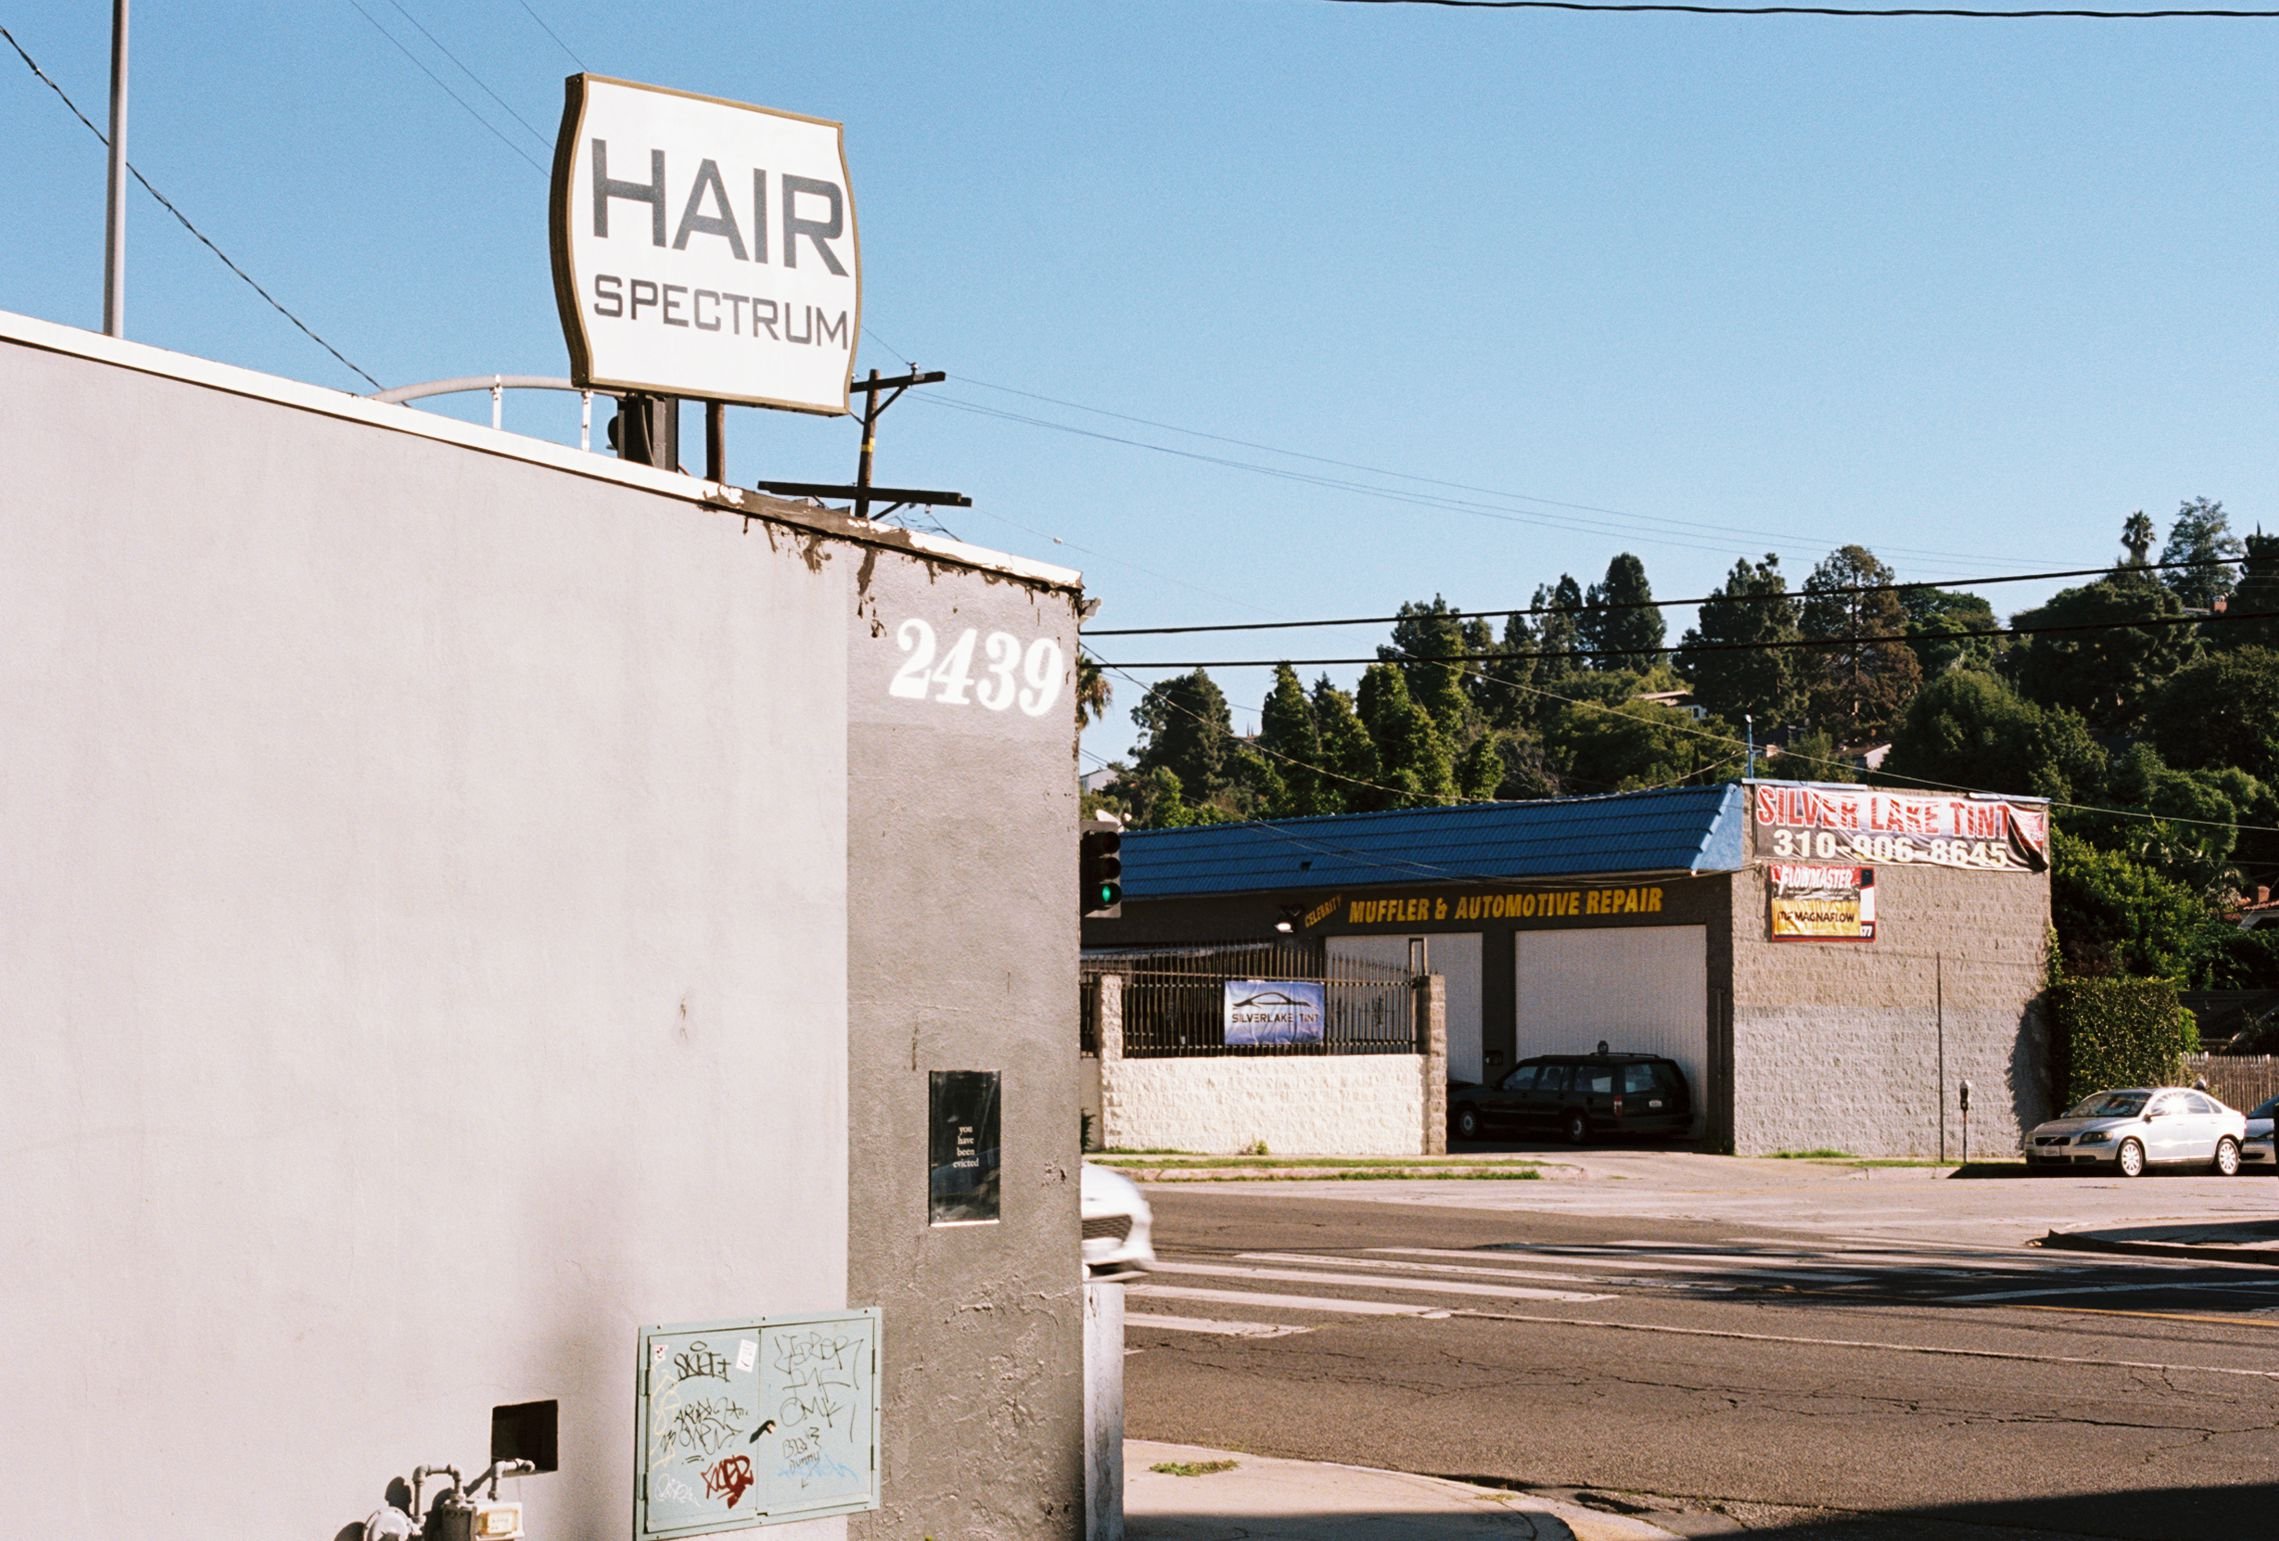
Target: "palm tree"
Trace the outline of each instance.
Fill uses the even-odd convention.
[[[1112,698],[1112,687],[1097,661],[1080,651],[1078,656],[1074,702],[1077,725],[1080,730],[1105,716]]]
[[[2132,514],[2124,523],[2121,543],[2128,553],[2125,565],[2140,568],[2148,566],[2149,552],[2156,538],[2155,525],[2141,509]]]

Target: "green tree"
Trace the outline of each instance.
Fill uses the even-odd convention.
[[[2151,740],[2170,764],[2190,769],[2231,766],[2267,776],[2279,771],[2279,651],[2250,645],[2220,653],[2187,666],[2168,679],[2146,708],[2146,725]]]
[[[1528,730],[1513,730],[1496,734],[1493,742],[1501,764],[1501,776],[1494,793],[1497,798],[1507,800],[1535,800],[1559,796],[1562,789],[1543,740]]]
[[[1895,574],[1864,547],[1848,544],[1830,553],[1807,578],[1803,587],[1798,629],[1804,638],[1834,645],[1798,650],[1809,721],[1851,745],[1866,744],[1886,735],[1917,691],[1922,671],[1913,650],[1903,641],[1873,641],[1865,639],[1898,636],[1907,630],[1907,615],[1894,589]]]
[[[1651,702],[1604,703],[1586,700],[1560,707],[1545,723],[1545,746],[1548,759],[1568,789],[1590,793],[1614,792],[1672,785],[1691,778],[1737,770],[1739,737],[1714,720],[1700,725],[1680,709]]]
[[[1391,644],[1377,647],[1379,659],[1395,664],[1404,677],[1410,697],[1428,712],[1444,733],[1458,736],[1471,716],[1466,681],[1468,669],[1462,655],[1466,652],[1463,618],[1437,594],[1430,603],[1402,603],[1393,627]]]
[[[1205,671],[1200,670],[1160,681],[1150,686],[1131,716],[1143,733],[1132,754],[1137,771],[1168,770],[1177,778],[1185,804],[1200,805],[1212,802],[1230,787],[1229,759],[1235,736],[1227,700]]]
[[[1213,821],[1208,813],[1191,806],[1186,800],[1180,778],[1167,768],[1157,766],[1143,771],[1135,770],[1118,781],[1118,789],[1123,795],[1127,821],[1134,828],[1173,828]]]
[[[1907,619],[1907,630],[1924,679],[1928,681],[1959,667],[1992,668],[2004,649],[2005,639],[1994,635],[1961,637],[1950,635],[1957,632],[1994,633],[2001,625],[1991,604],[1981,596],[1939,588],[1909,588],[1899,594]]]
[[[1457,758],[1455,772],[1458,794],[1464,801],[1488,801],[1498,797],[1506,775],[1503,745],[1504,735],[1494,730],[1477,733]]]
[[[2079,715],[2062,708],[2043,708],[2021,697],[1997,676],[1966,668],[1937,678],[1918,694],[1896,732],[1892,751],[1882,766],[1881,776],[1896,784],[1923,783],[2070,800],[2086,799],[2101,793],[2107,758]]]
[[[1841,747],[1827,731],[1816,728],[1793,736],[1777,750],[1769,750],[1761,746],[1755,774],[1761,779],[1790,781],[1855,783],[1863,779],[1856,761],[1843,755]]]
[[[1368,666],[1361,679],[1357,696],[1358,712],[1376,749],[1380,788],[1376,794],[1379,807],[1434,806],[1458,801],[1451,745],[1427,711],[1410,696],[1404,675],[1393,664],[1379,663]]]
[[[1531,607],[1536,613],[1537,682],[1555,688],[1588,665],[1578,656],[1580,619],[1585,600],[1581,588],[1571,576],[1563,574],[1555,586],[1536,588]]]
[[[2279,649],[2279,535],[2265,535],[2259,530],[2246,536],[2244,563],[2238,586],[2227,602],[2226,619],[2203,630],[2208,646],[2222,651],[2255,646]]]
[[[2221,924],[2192,892],[2120,852],[2104,850],[2061,827],[2052,830],[2051,910],[2067,974],[2084,977],[2125,974],[2191,983],[2196,965],[2215,940],[2209,932]]]
[[[1769,553],[1760,561],[1738,560],[1722,585],[1699,607],[1697,622],[1682,637],[1676,665],[1692,685],[1697,703],[1711,713],[1735,722],[1753,715],[1760,741],[1796,718],[1802,709],[1802,696],[1798,686],[1799,650],[1778,645],[1797,638],[1797,612],[1776,555]]]
[[[2124,521],[2121,543],[2126,553],[2123,566],[2143,569],[2149,564],[2149,552],[2158,535],[2154,523],[2140,508]]]
[[[2264,795],[2261,785],[2241,771],[2223,775],[2174,769],[2148,744],[2139,743],[2114,758],[2105,793],[2113,804],[2141,816],[2080,812],[2067,815],[2070,829],[2104,848],[2119,852],[2161,876],[2206,897],[2222,900],[2236,887],[2229,864],[2237,842],[2236,822]]]
[[[1496,730],[1508,731],[1524,728],[1537,720],[1539,699],[1532,688],[1537,675],[1538,636],[1525,615],[1515,611],[1506,617],[1500,641],[1498,661],[1477,675],[1476,701],[1486,722]]]
[[[2093,629],[2048,631],[2019,638],[2006,655],[2006,669],[2021,691],[2034,702],[2076,710],[2102,736],[2136,732],[2149,699],[2197,652],[2192,625],[2129,626],[2114,623],[2173,620],[2185,614],[2181,600],[2147,571],[2122,568],[2091,584],[2062,591],[2046,603],[2013,617],[2017,627],[2084,627]]]
[[[1262,752],[1254,742],[1237,739],[1230,744],[1227,764],[1229,787],[1215,807],[1228,818],[1249,819],[1286,816],[1295,812],[1282,771],[1289,768],[1283,762]]]
[[[1080,651],[1077,657],[1074,702],[1078,732],[1104,717],[1112,701],[1112,686],[1098,662],[1089,655]]]
[[[1372,786],[1378,780],[1379,768],[1375,746],[1350,694],[1336,686],[1326,674],[1316,681],[1310,697],[1321,749],[1322,776],[1320,782],[1324,811],[1359,811],[1378,805]]]
[[[1586,608],[1577,621],[1578,639],[1584,651],[1598,654],[1594,664],[1601,669],[1647,669],[1653,667],[1667,632],[1660,611],[1652,606],[1652,593],[1642,561],[1631,553],[1620,553],[1610,560],[1603,582],[1592,586],[1585,597]]]
[[[1329,782],[1320,772],[1323,761],[1320,733],[1315,712],[1291,664],[1276,665],[1273,685],[1262,707],[1258,747],[1268,762],[1276,768],[1283,796],[1266,811],[1266,816],[1306,815],[1341,811],[1344,800],[1328,790]]]
[[[2198,497],[2182,502],[2161,552],[2161,563],[2188,562],[2194,566],[2166,568],[2160,578],[2187,610],[2207,610],[2234,591],[2237,581],[2232,565],[2244,554],[2243,542],[2230,531],[2228,517],[2220,502]]]

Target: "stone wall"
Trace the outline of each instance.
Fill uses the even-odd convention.
[[[1963,1137],[1958,1091],[1964,1078],[1971,1082],[1970,1145],[1973,1156],[2014,1156],[2020,1131],[2050,1113],[2045,1034],[2038,1005],[2050,901],[2047,875],[1886,865],[1877,867],[1878,936],[1871,943],[1769,941],[1765,872],[1759,867],[1734,874],[1731,1050],[1734,1145],[1740,1155],[1825,1148],[1866,1156],[1938,1156],[1959,1157]]]
[[[1306,1055],[1102,1060],[1104,1143],[1111,1149],[1167,1149],[1233,1154],[1263,1141],[1273,1154],[1416,1155],[1424,1152],[1426,1055]]]

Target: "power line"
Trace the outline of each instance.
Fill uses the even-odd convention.
[[[1719,594],[1694,598],[1532,606],[1518,609],[1449,610],[1443,613],[1449,618],[1493,619],[1498,617],[1590,614],[1722,604],[1796,602],[1817,596],[1964,588],[2110,574],[2118,569],[2107,566],[1965,579],[1931,580],[1738,594]],[[1100,629],[1087,633],[1097,637],[1320,628],[1396,623],[1415,617],[1413,613],[1380,616]],[[2130,572],[2237,565],[2245,560],[2241,558],[2146,563],[2123,569]]]
[[[1793,540],[1795,534],[1612,511],[1609,516],[1633,521],[1632,527],[1576,516],[1497,506],[1470,499],[1387,487],[1172,446],[996,408],[951,396],[936,394],[917,399],[931,405],[998,420],[1031,426],[1257,475],[1413,506],[1457,512],[1506,523],[1610,536],[1620,539],[1720,554],[1729,553],[1735,538]],[[1637,523],[1658,523],[1727,537],[1717,544],[1681,535],[1634,528]],[[1965,560],[1959,554],[1887,545],[1896,554]],[[1521,494],[1492,491],[1487,495],[1511,501],[1542,501]],[[1376,474],[1430,482],[1398,472],[1372,471]],[[1269,450],[1296,458],[1315,458],[1291,451]]]
[[[539,27],[582,72],[586,67],[582,60],[530,4],[528,0],[516,0],[521,7]]]
[[[276,298],[224,252],[130,161],[126,168],[149,195],[211,253],[286,320],[341,364],[377,390],[385,389],[379,380],[349,359]],[[4,38],[38,80],[47,85],[70,111],[107,148],[109,138],[78,107],[66,91],[39,66],[5,26],[0,26],[0,38]]]
[[[1506,886],[1542,879],[1515,879],[1508,875],[1471,872],[1329,841],[1307,839],[1288,831],[1278,819],[1232,821],[1216,827],[1241,827],[1294,848],[1372,864],[1379,867],[1405,868],[1419,877],[1455,883]],[[1671,790],[1687,784],[1691,776],[1674,782],[1595,796],[1608,797]],[[1081,752],[1102,768],[1114,768],[1113,763],[1089,751]],[[1467,803],[1453,806],[1519,805],[1513,800],[1491,800],[1487,803]],[[1729,759],[1703,769],[1716,771],[1733,762]],[[1590,798],[1560,798],[1540,800],[1570,802]],[[1299,815],[1314,818],[1336,817],[1329,815]]]
[[[550,178],[551,172],[496,126],[413,53],[358,0],[344,0],[423,74],[498,140],[541,174]]]
[[[1692,737],[1707,739],[1730,748],[1746,748],[1746,740],[1700,726],[1668,712],[1658,718],[1624,710],[1621,704],[1595,702],[1506,677],[1483,675],[1488,680],[1572,706],[1586,706],[1651,726],[1667,727]],[[2279,834],[2279,827],[2200,819],[2079,803],[2060,799],[2047,799],[2050,807],[2143,821],[2187,825],[2244,832]],[[1877,771],[1885,780],[1908,783],[1916,787],[2004,799],[2019,795],[1899,773]],[[1856,771],[1850,762],[1788,750],[1781,755],[1813,765]],[[1099,667],[1119,673],[1135,684],[1141,683],[1123,666],[1112,664],[1088,648]],[[1434,660],[1403,653],[1411,662],[1428,663]]]
[[[1443,664],[1553,658],[1649,657],[1795,649],[1837,650],[1856,646],[2153,629],[2224,622],[2279,619],[2279,611],[2155,617],[2132,620],[1899,633],[1873,633],[1834,637],[1798,637],[1749,642],[1698,643],[1639,648],[1457,652],[1428,655],[1402,654],[1421,662]],[[1273,659],[1155,660],[1129,662],[1131,668],[1178,669],[1371,664],[1387,660],[1382,653],[1364,656]]]
[[[1405,799],[1416,796],[1416,790],[1352,776],[1293,756],[1252,738],[1244,741],[1250,748],[1316,775]],[[1649,787],[1625,789],[1632,792],[1664,790],[1687,784],[1694,778],[1731,763],[1733,756],[1689,772],[1676,780]],[[1174,699],[1164,697],[1161,703],[1204,726],[1215,726],[1213,720]],[[1101,660],[1095,652],[1093,657],[1102,669],[1120,675],[1133,685],[1146,685],[1124,667]],[[1474,806],[1499,801],[1495,798],[1471,799],[1460,796],[1457,804],[1435,806]],[[1264,708],[1241,703],[1230,703],[1263,718]]]
[[[2279,11],[2248,9],[2168,9],[2136,10],[2061,8],[2006,10],[1947,7],[1853,8],[1789,4],[1733,6],[1681,3],[1676,0],[1641,0],[1637,3],[1593,3],[1589,0],[1318,0],[1329,4],[1424,7],[1440,9],[1758,17],[1798,16],[1849,19],[1927,18],[1932,19],[2007,20],[2077,19],[2086,20],[2276,19]]]
[[[554,142],[532,125],[487,83],[471,69],[446,45],[398,0],[388,0],[394,9],[413,25],[424,37],[471,81],[529,133],[544,149],[551,151]]]

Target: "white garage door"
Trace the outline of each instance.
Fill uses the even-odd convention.
[[[1591,1052],[1602,1040],[1613,1050],[1664,1055],[1682,1066],[1692,1092],[1696,1130],[1702,1126],[1708,1100],[1708,1032],[1706,927],[1642,927],[1518,932],[1516,938],[1517,1055]]]
[[[1329,937],[1328,954],[1332,960],[1352,959],[1403,970],[1411,966],[1413,941],[1423,946],[1425,970],[1444,976],[1449,1078],[1477,1082],[1483,1079],[1481,1007],[1482,935],[1476,933],[1438,933],[1414,938],[1403,936]]]

